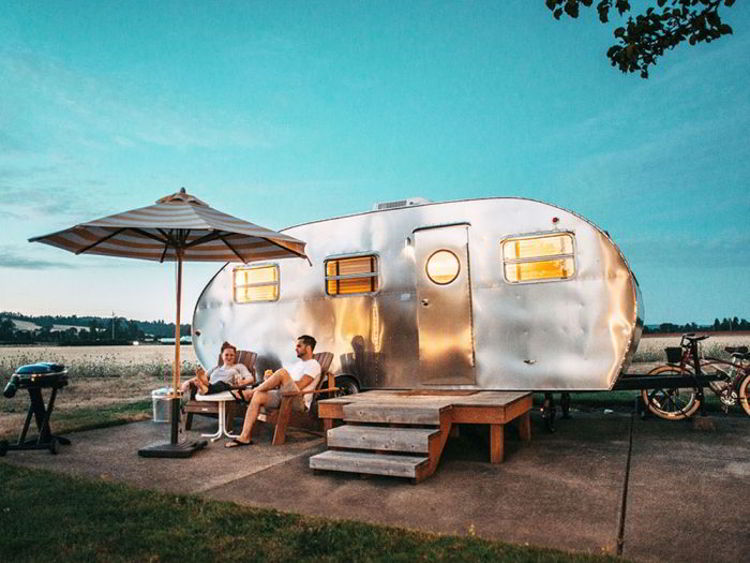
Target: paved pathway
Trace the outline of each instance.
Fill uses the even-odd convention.
[[[524,445],[510,436],[505,464],[488,464],[488,433],[463,427],[461,437],[449,440],[437,474],[417,486],[396,478],[370,478],[330,473],[313,473],[307,466],[307,457],[323,448],[321,439],[306,433],[292,432],[288,445],[272,448],[268,431],[259,436],[256,445],[226,451],[219,441],[187,460],[140,459],[136,449],[167,436],[168,427],[148,422],[72,434],[73,444],[54,457],[44,452],[9,452],[5,462],[174,492],[192,492],[210,498],[327,517],[346,518],[443,533],[465,534],[472,530],[480,537],[594,553],[616,553],[620,538],[624,557],[649,561],[744,561],[750,551],[750,507],[746,492],[750,487],[750,417],[712,417],[714,430],[695,430],[690,422],[671,423],[652,418],[632,420],[632,454],[628,465],[631,436],[631,416],[622,414],[575,413],[572,420],[559,420],[556,434],[547,434],[534,414],[532,443]],[[625,507],[622,502],[626,477],[628,482]],[[208,421],[199,423],[205,432],[213,424]]]

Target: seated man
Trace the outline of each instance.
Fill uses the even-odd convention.
[[[241,434],[236,438],[226,443],[225,447],[236,447],[248,445],[252,443],[251,437],[253,425],[257,419],[261,406],[276,408],[280,406],[283,392],[294,392],[303,390],[312,383],[321,374],[321,368],[317,361],[313,359],[313,351],[317,341],[312,336],[302,335],[297,339],[296,348],[296,354],[299,360],[287,367],[283,367],[275,372],[270,374],[266,372],[265,381],[255,388],[243,391],[243,398],[250,401],[245,418]],[[296,396],[294,407],[299,410],[304,410],[302,396]]]

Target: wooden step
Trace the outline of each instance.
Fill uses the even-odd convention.
[[[431,428],[394,428],[365,426],[345,425],[328,430],[327,441],[329,447],[393,451],[415,453],[429,453],[429,437],[439,435],[440,430]]]
[[[419,468],[428,465],[428,457],[370,453],[339,450],[329,450],[311,457],[308,465],[313,469],[392,476],[412,478],[417,478]]]
[[[343,421],[350,422],[387,423],[402,424],[419,424],[440,425],[440,413],[444,408],[426,405],[362,403],[354,402],[343,406]]]

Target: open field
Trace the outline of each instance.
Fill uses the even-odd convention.
[[[125,406],[134,403],[142,404],[140,419],[145,415],[143,406],[150,400],[151,390],[170,385],[174,350],[173,346],[129,346],[53,347],[39,346],[17,347],[0,347],[0,386],[4,387],[10,376],[16,368],[22,365],[43,361],[60,362],[69,368],[69,385],[57,396],[54,418],[57,426],[66,416],[78,419],[80,413],[103,407]],[[28,406],[28,395],[23,391],[14,400],[0,399],[0,436],[12,435],[22,427]],[[182,366],[181,372],[183,377],[190,377],[196,368],[197,362],[192,346],[183,346],[181,350]],[[137,413],[132,412],[133,420],[138,419]]]
[[[634,362],[666,362],[665,347],[675,347],[680,345],[681,334],[672,335],[649,335],[642,337],[634,358]],[[705,355],[727,359],[731,356],[724,351],[724,347],[750,346],[750,332],[742,332],[734,334],[730,333],[709,334],[710,338],[702,342]]]
[[[56,425],[67,417],[78,421],[78,414],[105,407],[122,408],[131,405],[128,416],[135,420],[148,416],[147,407],[151,391],[170,384],[174,349],[170,346],[151,345],[147,346],[106,346],[66,347],[46,346],[0,347],[0,388],[4,386],[10,376],[18,366],[43,361],[61,362],[69,368],[70,383],[58,397],[55,418]],[[663,351],[666,346],[678,346],[680,335],[642,337],[633,364],[629,367],[630,372],[644,373],[667,360]],[[27,397],[19,395],[23,400],[0,400],[0,436],[12,435],[22,426],[28,404]],[[722,349],[726,346],[750,345],[750,333],[714,335],[703,344],[706,355],[729,357]],[[617,392],[608,394],[588,393],[574,396],[574,403],[586,402],[597,407],[604,406],[609,402],[630,404],[637,392]],[[191,377],[198,363],[192,346],[183,346],[181,351],[182,365],[182,377]],[[141,409],[131,408],[134,403],[140,403]]]

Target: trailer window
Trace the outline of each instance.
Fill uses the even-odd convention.
[[[264,266],[236,267],[233,272],[233,287],[234,301],[237,303],[244,303],[274,301],[279,298],[279,270],[278,265],[268,265]]]
[[[377,292],[378,287],[377,257],[373,255],[358,256],[330,259],[325,262],[325,269],[326,291],[328,295],[346,295]]]
[[[430,280],[439,285],[446,285],[455,280],[459,273],[460,269],[460,264],[458,259],[453,252],[446,250],[439,250],[432,254],[427,261],[426,266],[426,273]]]
[[[574,246],[573,235],[568,233],[527,237],[521,237],[504,240],[502,244],[505,279],[511,283],[518,283],[547,280],[559,280],[571,278],[575,273]]]

